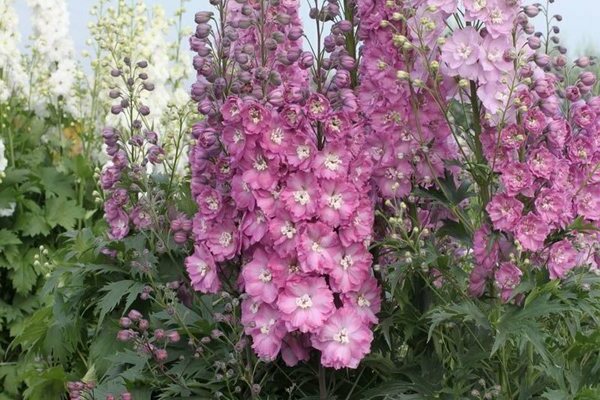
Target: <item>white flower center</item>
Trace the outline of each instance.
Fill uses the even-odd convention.
[[[241,131],[238,129],[236,129],[233,136],[233,142],[236,144],[243,140],[243,136]]]
[[[341,259],[340,263],[341,267],[345,270],[346,270],[353,265],[353,260],[351,256],[352,255],[346,255]]]
[[[310,155],[310,147],[306,145],[299,145],[298,147],[297,145],[296,151],[297,155],[300,160],[304,160],[308,158]]]
[[[296,299],[296,305],[302,309],[306,309],[312,307],[313,304],[311,298],[307,293]]]
[[[249,114],[252,121],[255,124],[261,121],[262,119],[261,113],[260,110],[256,109],[252,109]]]
[[[319,242],[313,242],[312,247],[311,245],[311,250],[316,253],[321,253],[322,249],[322,248]]]
[[[371,304],[369,300],[365,298],[363,294],[359,294],[357,298],[357,303],[359,306],[360,307],[369,307]]]
[[[254,163],[253,166],[257,171],[263,171],[267,169],[267,164],[263,157],[261,156],[262,157],[258,157]]]
[[[467,43],[463,43],[458,49],[457,51],[459,56],[464,60],[468,59],[472,53],[472,48]]]
[[[219,242],[223,247],[227,247],[232,243],[233,237],[231,233],[227,232],[222,232],[219,239]]]
[[[254,314],[258,312],[259,308],[259,303],[252,303],[250,306],[250,311]]]
[[[205,262],[201,261],[200,261],[198,265],[198,269],[200,273],[201,276],[205,276],[209,269],[207,264]]]
[[[494,24],[502,24],[504,21],[504,16],[502,12],[499,8],[495,8],[490,14],[490,21]]]
[[[481,11],[487,4],[487,0],[475,0],[474,3],[474,7],[475,11]]]
[[[330,153],[326,155],[324,163],[324,166],[331,171],[336,171],[339,167],[341,165],[342,161],[338,155],[336,154]]]
[[[261,333],[266,335],[270,333],[270,328],[275,324],[275,320],[274,319],[270,319],[268,323],[268,324],[261,326],[262,327],[260,329]]]
[[[281,227],[280,231],[282,235],[289,239],[292,239],[296,233],[296,229],[292,223],[288,221],[286,221],[284,225]]]
[[[340,210],[342,206],[343,202],[343,199],[341,194],[336,194],[332,196],[329,199],[328,203],[329,207],[335,210]]]
[[[279,128],[277,128],[271,132],[270,138],[272,142],[278,145],[279,145],[282,143],[284,136],[283,131]]]
[[[349,342],[349,338],[348,333],[346,328],[342,328],[338,333],[333,335],[333,340],[339,343],[344,344],[348,344]]]
[[[218,208],[218,204],[217,200],[213,197],[211,196],[206,199],[206,203],[208,206],[209,210],[214,211],[216,211]]]
[[[271,271],[267,269],[263,269],[258,278],[261,282],[266,283],[270,282],[272,279],[272,275]]]
[[[309,203],[311,199],[309,193],[305,190],[299,190],[294,192],[294,200],[298,203],[304,206]]]

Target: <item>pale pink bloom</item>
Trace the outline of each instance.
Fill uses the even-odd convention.
[[[317,335],[312,336],[313,347],[321,350],[321,362],[323,366],[337,369],[346,368],[357,368],[359,363],[364,356],[370,352],[370,345],[373,339],[373,334],[366,324],[364,324],[353,308],[349,307],[344,307],[339,309],[331,316],[320,330]]]
[[[462,77],[472,79],[477,79],[481,73],[480,67],[478,61],[480,52],[478,47],[482,44],[482,39],[479,33],[472,27],[466,27],[462,29],[455,30],[442,47],[442,61],[444,61],[447,72],[452,76],[460,75]]]
[[[565,277],[566,273],[577,266],[578,253],[573,246],[567,239],[564,239],[552,245],[549,252],[548,267],[550,279],[561,279]]]
[[[297,225],[289,213],[280,207],[275,213],[274,217],[268,221],[268,224],[270,237],[273,241],[273,249],[281,256],[288,256],[295,253],[299,235],[299,230]]]
[[[194,248],[194,253],[185,259],[185,266],[192,285],[193,289],[205,293],[217,293],[220,289],[221,285],[218,277],[216,264],[213,257],[205,246],[197,243]]]
[[[302,332],[316,332],[329,317],[334,310],[333,296],[324,278],[307,276],[303,277],[295,276],[288,280],[284,289],[280,294],[277,301],[277,305],[289,330],[299,329]]]
[[[259,103],[252,101],[244,105],[240,111],[243,125],[245,129],[246,133],[253,135],[254,134],[258,134],[270,128],[271,122],[271,112]]]
[[[600,184],[596,184],[592,185],[588,185],[581,189],[581,190],[577,196],[575,201],[577,208],[577,212],[585,218],[594,221],[600,221]]]
[[[286,144],[285,156],[289,165],[303,171],[308,171],[317,153],[317,148],[313,139],[300,131],[290,137],[290,142]]]
[[[542,147],[534,151],[533,151],[528,160],[529,170],[537,177],[546,179],[550,179],[555,172],[557,166],[558,160],[546,147]]]
[[[532,186],[534,179],[528,167],[525,163],[513,162],[505,168],[501,176],[501,181],[506,191],[509,196],[515,196],[520,193],[526,193],[531,192]]]
[[[309,219],[314,216],[317,208],[319,197],[319,188],[316,180],[312,174],[303,172],[298,172],[289,176],[286,181],[286,186],[281,194],[281,198],[286,208],[292,215],[296,221]]]
[[[253,342],[252,347],[259,358],[268,361],[273,361],[277,356],[281,348],[282,340],[287,331],[283,322],[281,319],[281,315],[278,310],[271,306],[265,304],[260,307],[253,319],[255,327],[250,333]]]
[[[262,240],[268,230],[267,220],[264,214],[261,210],[247,211],[242,218],[240,226],[242,244],[242,248],[245,250]]]
[[[490,3],[487,8],[488,12],[483,18],[487,30],[490,35],[495,38],[510,35],[514,27],[517,14],[521,8],[518,6],[518,2],[515,1],[513,5],[509,5],[509,2],[505,0],[473,0],[473,3],[482,2]]]
[[[341,296],[344,305],[353,307],[364,323],[374,324],[378,322],[376,314],[380,312],[381,308],[381,290],[376,279],[372,276],[368,276],[357,289],[350,292],[342,293]]]
[[[355,243],[347,247],[343,248],[343,250],[335,254],[333,267],[329,273],[330,277],[330,284],[333,291],[338,292],[347,292],[358,289],[369,275],[372,257],[366,247],[361,243]]]
[[[256,190],[260,189],[267,190],[272,190],[276,185],[278,181],[279,163],[279,159],[275,157],[273,158],[268,158],[260,151],[246,152],[241,164],[245,170],[243,174],[243,180],[250,188]]]
[[[351,217],[347,224],[343,225],[339,228],[339,238],[344,246],[348,246],[353,243],[367,241],[371,240],[374,218],[373,204],[367,199],[362,199],[354,214]]]
[[[259,247],[253,253],[252,259],[249,263],[242,267],[242,275],[244,282],[246,293],[261,300],[266,303],[273,303],[277,298],[280,289],[284,282],[278,272],[271,269],[270,261],[270,257],[263,249]]]
[[[298,256],[302,271],[307,273],[312,272],[326,273],[332,269],[334,264],[334,257],[341,252],[341,245],[337,233],[330,227],[320,222],[306,223],[300,233]]]
[[[555,189],[543,188],[538,194],[535,200],[535,204],[536,210],[540,217],[549,224],[561,227],[565,226],[570,222],[573,217],[572,202],[568,199],[566,194]]]
[[[541,219],[539,215],[532,213],[529,214],[521,218],[518,222],[514,230],[515,237],[525,250],[534,251],[540,250],[543,246],[544,242],[551,230],[550,225],[542,219]]]
[[[321,220],[333,227],[336,227],[342,223],[346,223],[356,210],[359,200],[359,196],[354,186],[348,183],[342,181],[326,180],[321,183],[321,192],[318,211]]]
[[[221,262],[233,258],[239,249],[239,233],[236,227],[229,221],[225,221],[225,222],[211,226],[209,232],[207,232],[207,237],[206,244],[213,255],[216,261]]]

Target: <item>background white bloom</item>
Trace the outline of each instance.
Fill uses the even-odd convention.
[[[0,98],[0,102],[6,101],[12,93],[21,94],[26,84],[27,77],[23,68],[22,61],[22,56],[18,48],[20,40],[19,25],[19,21],[18,16],[14,8],[12,0],[0,0]]]

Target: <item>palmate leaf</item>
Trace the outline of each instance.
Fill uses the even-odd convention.
[[[63,197],[48,198],[46,204],[45,219],[49,226],[53,228],[59,225],[67,229],[73,229],[77,221],[85,216],[85,210],[77,205],[76,200],[68,200]]]
[[[40,181],[46,193],[49,193],[54,196],[62,197],[71,199],[75,197],[74,183],[74,179],[58,171],[53,167],[41,168],[39,175]]]
[[[97,326],[97,329],[99,329],[106,315],[116,308],[116,307],[126,295],[127,297],[125,307],[125,309],[128,309],[142,291],[144,287],[142,283],[130,280],[124,280],[122,281],[112,282],[103,287],[100,291],[107,292],[98,303],[97,307],[99,314]]]

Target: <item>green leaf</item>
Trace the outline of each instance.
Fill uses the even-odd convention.
[[[46,222],[52,227],[59,225],[67,229],[73,229],[77,221],[85,216],[85,210],[77,205],[76,200],[68,200],[63,197],[56,197],[47,199],[46,208]]]
[[[56,196],[60,197],[75,198],[74,183],[73,178],[70,177],[58,171],[52,167],[48,167],[46,168],[42,168],[40,172],[40,181],[47,193],[50,193]]]
[[[142,283],[129,280],[124,280],[122,281],[112,282],[103,287],[101,290],[106,293],[99,302],[97,307],[99,311],[99,317],[97,327],[99,329],[106,315],[112,311],[121,301],[123,297],[127,296],[127,299],[125,309],[128,309],[142,291],[144,286]]]
[[[10,245],[17,245],[22,243],[21,241],[15,233],[6,229],[1,229],[0,232],[0,249],[3,249],[5,246]]]
[[[50,232],[50,226],[46,222],[45,218],[41,215],[36,213],[30,212],[25,212],[18,215],[17,220],[15,225],[15,229],[19,230],[23,236],[28,237],[32,237],[38,235],[42,235],[47,236]]]

